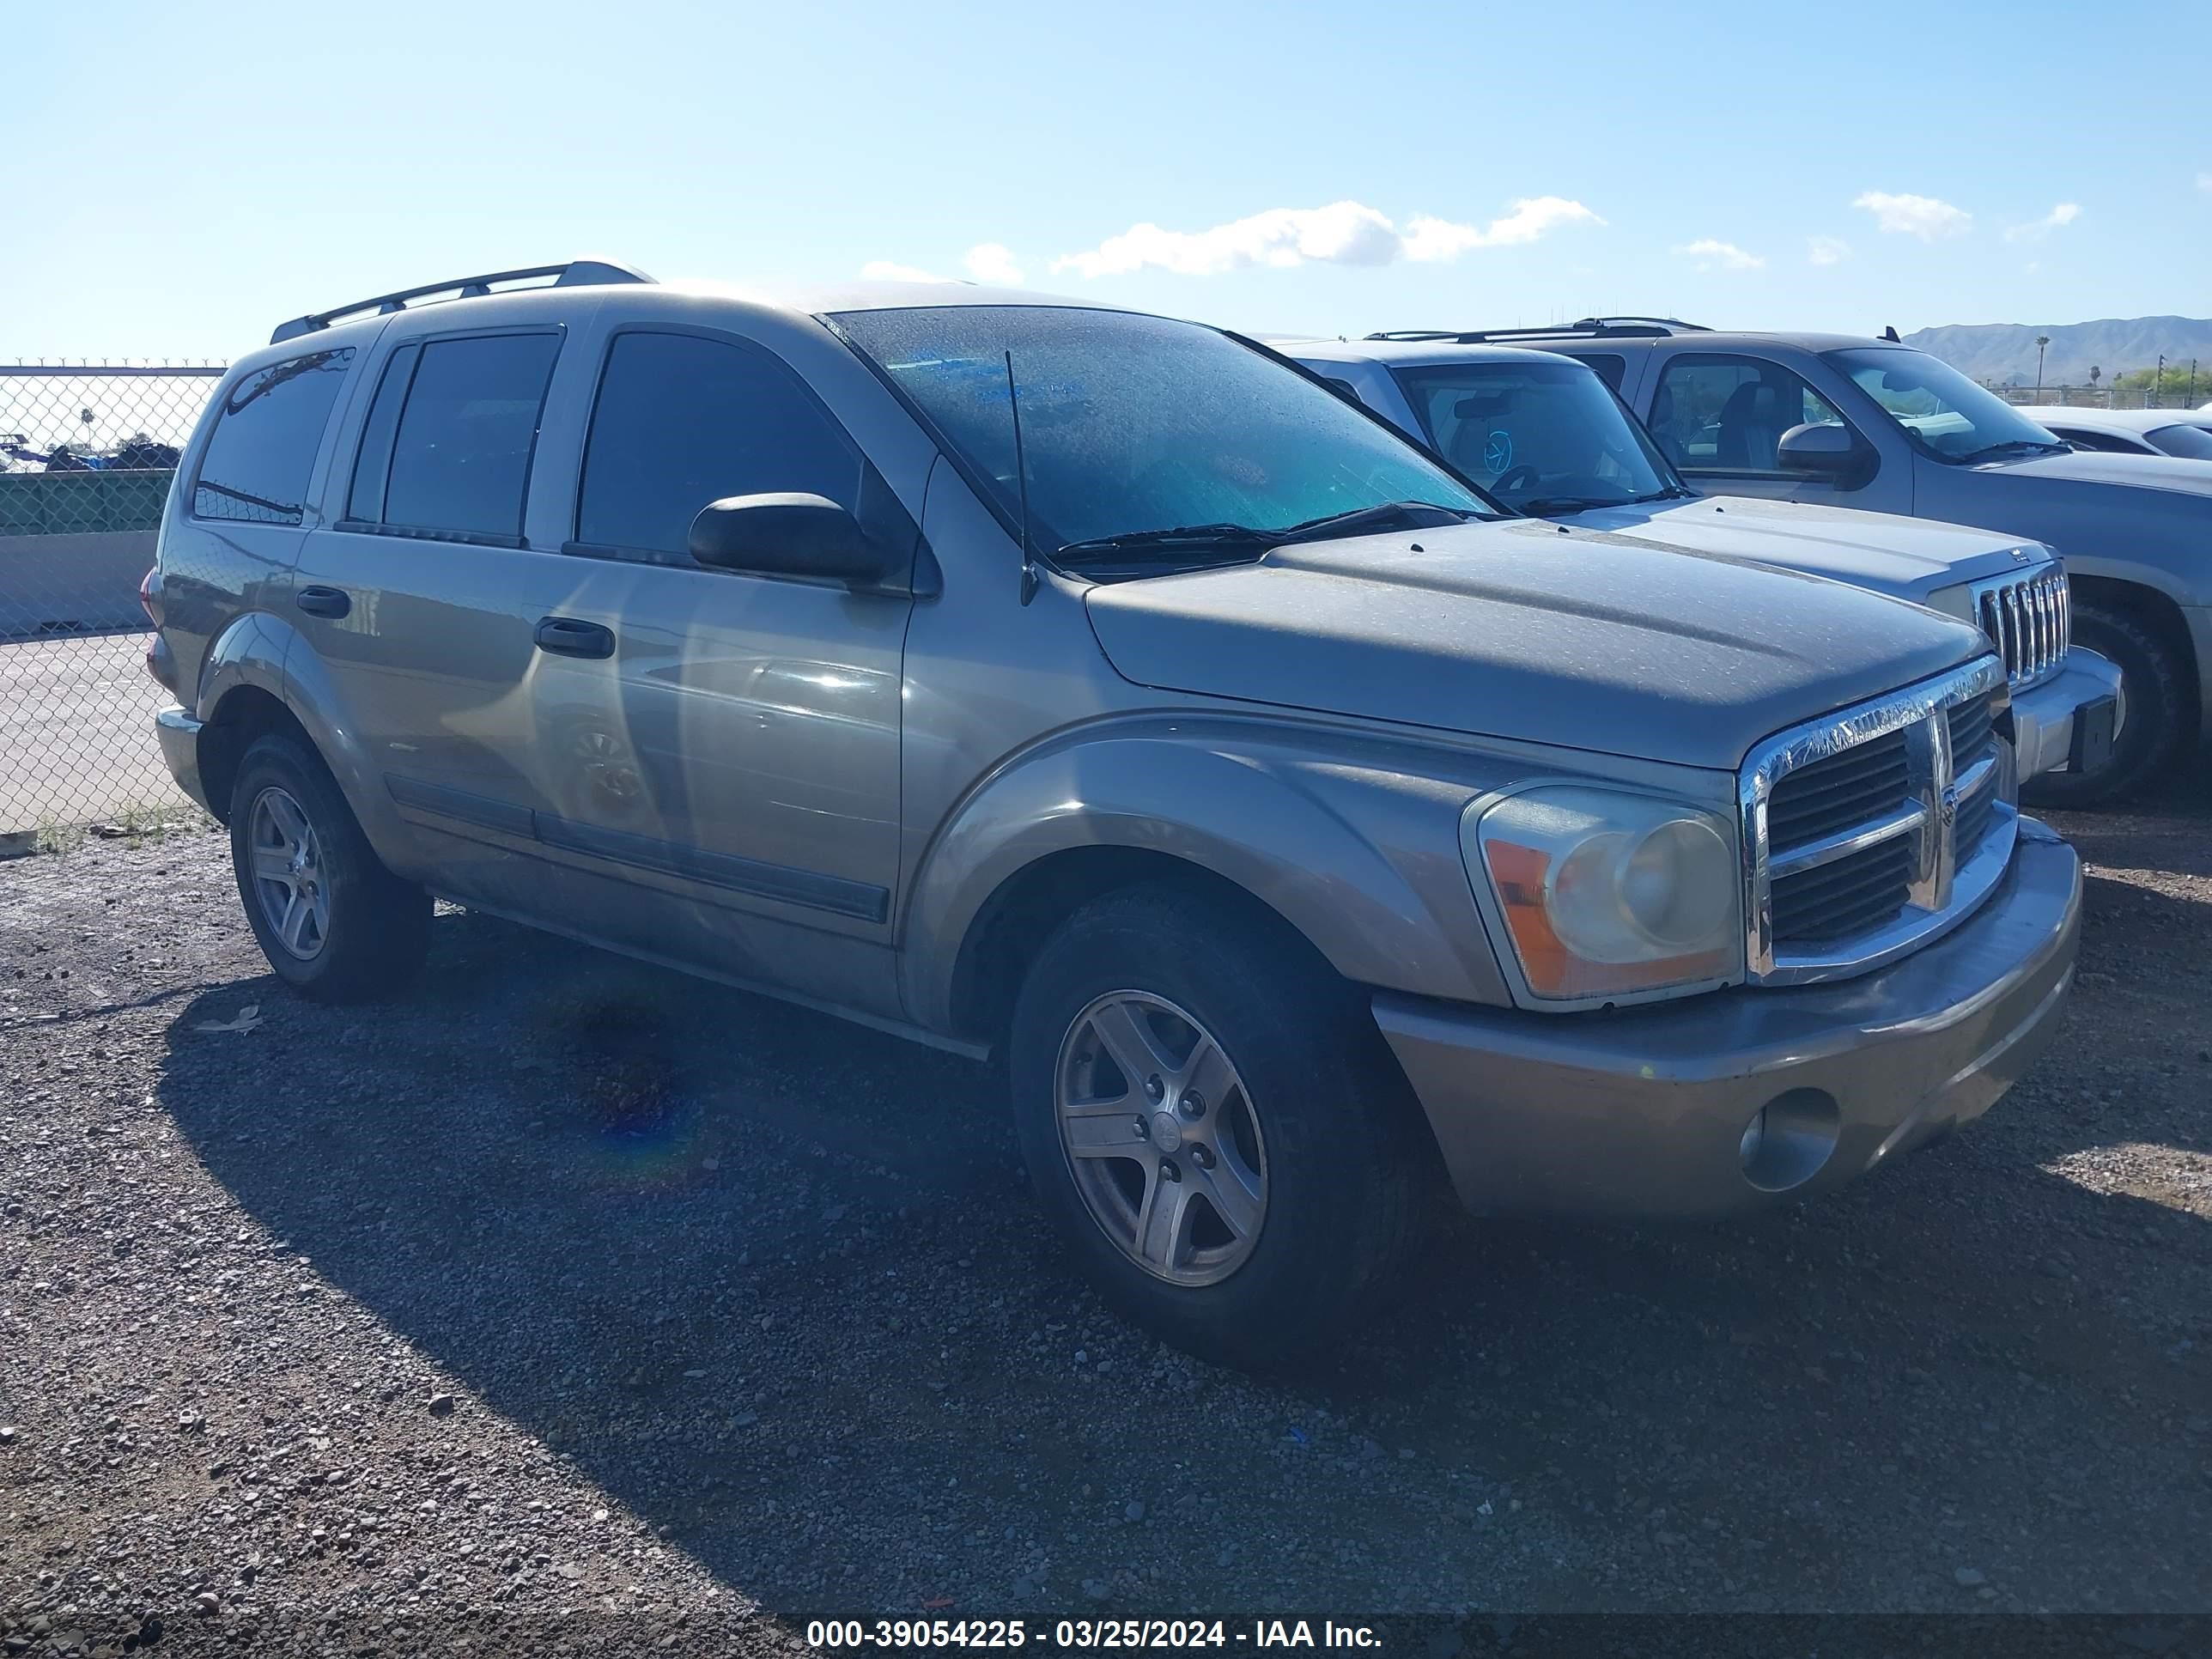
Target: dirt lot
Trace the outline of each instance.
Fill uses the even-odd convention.
[[[458,913],[444,915],[427,981],[399,1006],[334,1012],[293,1000],[262,969],[214,836],[106,844],[0,866],[0,1635],[32,1638],[157,1614],[182,1642],[328,1626],[356,1651],[417,1652],[422,1633],[505,1613],[574,1633],[612,1623],[629,1644],[757,1646],[811,1614],[1467,1609],[2206,1610],[2212,1595],[2212,795],[2130,816],[2065,821],[2094,866],[2081,981],[2068,1035],[2035,1074],[1978,1128],[1832,1200],[1720,1228],[1636,1231],[1466,1225],[1440,1240],[1414,1304],[1369,1342],[1311,1376],[1263,1382],[1193,1364],[1105,1316],[1047,1249],[987,1069]]]

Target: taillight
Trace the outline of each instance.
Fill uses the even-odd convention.
[[[157,607],[160,592],[159,579],[161,573],[156,566],[148,571],[139,585],[138,594],[142,605],[151,623],[157,628],[161,626],[162,618]]]

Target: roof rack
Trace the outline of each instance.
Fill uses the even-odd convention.
[[[1664,338],[1679,332],[1711,332],[1707,327],[1677,319],[1635,316],[1588,317],[1572,323],[1543,326],[1464,331],[1411,331],[1376,333],[1364,337],[1376,341],[1446,340],[1463,343],[1505,343],[1510,341],[1564,337],[1615,338]]]
[[[496,286],[523,285],[556,287],[653,282],[652,277],[633,267],[605,260],[579,259],[562,264],[518,269],[454,279],[384,295],[319,313],[312,313],[280,324],[270,337],[272,345],[327,328],[338,320],[365,313],[388,314],[409,308],[409,303],[437,295],[459,299],[488,296]]]

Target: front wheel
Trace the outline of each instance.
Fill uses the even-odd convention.
[[[1073,916],[1041,950],[1017,1005],[1010,1059],[1018,1130],[1040,1200],[1101,1296],[1133,1320],[1200,1356],[1234,1364],[1267,1364],[1326,1342],[1386,1302],[1419,1230],[1430,1150],[1401,1077],[1358,996],[1307,956],[1304,945],[1226,908],[1160,888],[1114,894]]]
[[[296,991],[324,1001],[356,1000],[387,994],[410,981],[427,954],[434,902],[426,891],[398,879],[375,857],[334,779],[316,753],[290,735],[273,734],[255,741],[240,762],[228,817],[235,877],[249,923],[272,969]]]
[[[2062,808],[2093,806],[2116,800],[2157,781],[2195,728],[2187,676],[2182,661],[2165,639],[2133,613],[2075,600],[2073,617],[2072,641],[2106,657],[2122,672],[2122,718],[2106,764],[2091,772],[2054,772],[2022,782],[2021,797],[2029,805]]]

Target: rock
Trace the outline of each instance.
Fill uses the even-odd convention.
[[[431,1395],[428,1402],[428,1407],[432,1415],[441,1417],[450,1415],[455,1408],[455,1397],[449,1393],[440,1392]]]
[[[1104,1581],[1095,1578],[1087,1578],[1082,1581],[1081,1589],[1085,1597],[1094,1602],[1103,1602],[1109,1599],[1111,1590]]]
[[[1012,1594],[1016,1600],[1026,1599],[1035,1593],[1036,1586],[1031,1579],[1024,1575],[1015,1579],[1012,1587]]]
[[[1132,1523],[1141,1522],[1146,1515],[1146,1506],[1141,1500],[1132,1500],[1125,1507],[1125,1520]]]
[[[15,1426],[0,1427],[0,1446],[11,1446],[16,1443],[19,1437],[19,1431]]]
[[[1985,1582],[1985,1576],[1982,1571],[1972,1567],[1960,1567],[1954,1571],[1954,1577],[1957,1584],[1965,1588],[1971,1588],[1983,1585]]]
[[[201,1592],[194,1597],[194,1606],[202,1614],[212,1615],[219,1612],[221,1602],[217,1594],[210,1590]]]

